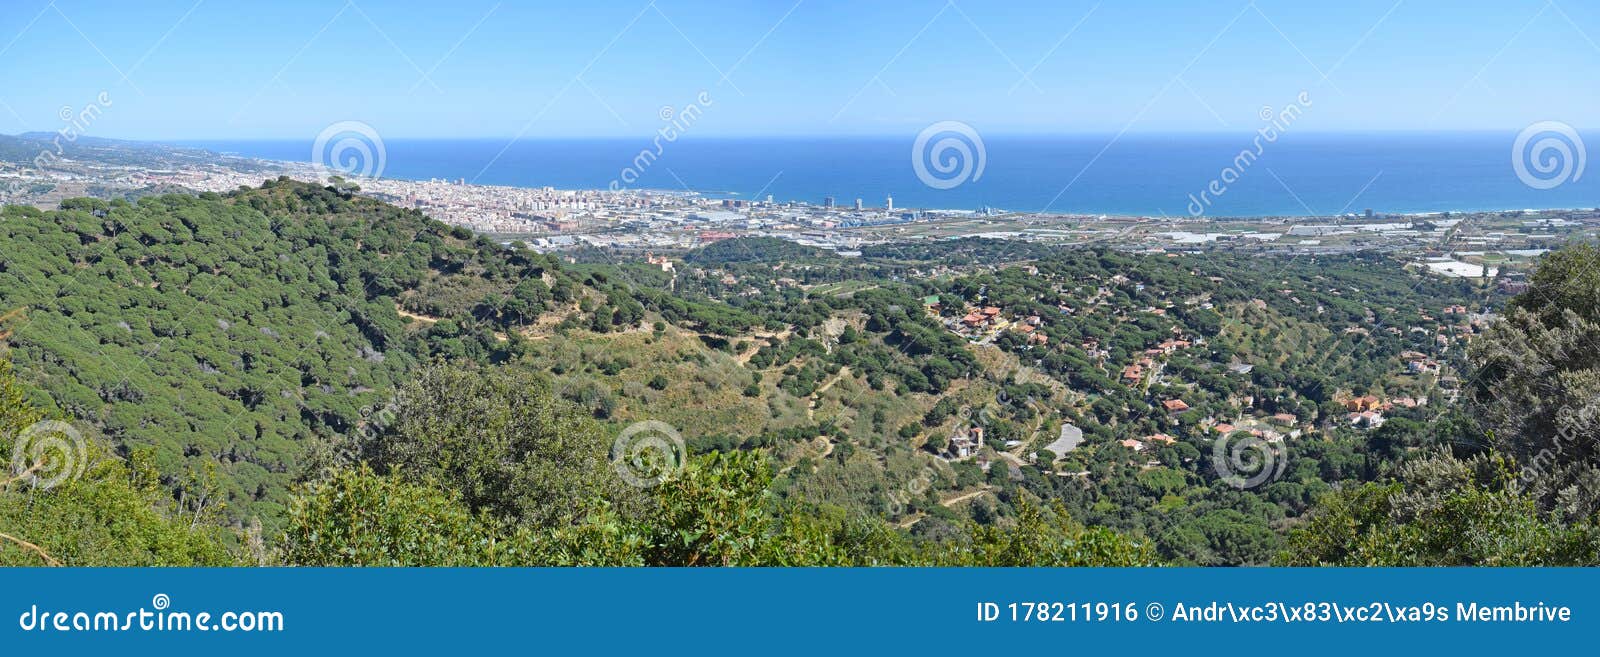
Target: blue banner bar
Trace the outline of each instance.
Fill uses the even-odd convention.
[[[121,653],[211,652],[236,655],[359,650],[363,654],[509,649],[518,654],[729,655],[983,651],[969,654],[1172,654],[1379,654],[1420,649],[1430,654],[1475,654],[1590,645],[1600,626],[1600,570],[1582,569],[0,569],[0,641],[9,654],[32,655],[106,650]]]

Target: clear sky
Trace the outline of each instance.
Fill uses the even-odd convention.
[[[1600,126],[1600,3],[1575,0],[1430,1],[1415,0],[1112,1],[849,0],[500,2],[496,0],[393,2],[365,0],[97,2],[90,0],[0,0],[0,133],[58,130],[66,107],[76,112],[105,93],[110,104],[85,132],[96,136],[153,139],[310,138],[334,121],[363,120],[387,137],[556,137],[647,135],[661,127],[661,107],[690,105],[703,90],[713,102],[695,127],[696,136],[899,134],[942,120],[958,120],[997,133],[1088,133],[1256,130],[1263,107],[1280,108],[1304,90],[1314,102],[1297,131],[1468,129],[1514,131],[1535,121],[1554,118],[1586,130]]]

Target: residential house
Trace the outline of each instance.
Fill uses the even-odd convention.
[[[948,449],[953,458],[966,458],[977,453],[983,444],[984,431],[982,427],[973,427],[964,431],[959,429],[952,435]]]
[[[1347,416],[1352,426],[1373,429],[1381,427],[1385,420],[1381,412],[1373,410],[1349,413]]]
[[[1361,412],[1375,410],[1380,406],[1381,401],[1373,395],[1360,396],[1345,401],[1343,404],[1346,410],[1353,412]]]

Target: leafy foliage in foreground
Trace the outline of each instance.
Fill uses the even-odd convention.
[[[307,485],[291,508],[282,556],[286,563],[305,565],[591,565],[747,566],[764,565],[1145,565],[1154,559],[1149,546],[1105,530],[1089,530],[1069,520],[1061,508],[1041,508],[1034,502],[1019,500],[1020,515],[1005,527],[968,525],[966,535],[943,542],[917,542],[880,519],[782,504],[772,493],[773,469],[761,454],[750,452],[713,453],[694,458],[638,500],[636,491],[594,485],[607,477],[548,450],[593,449],[562,441],[593,432],[592,420],[547,406],[541,387],[506,386],[519,374],[464,370],[438,365],[427,371],[401,407],[397,427],[449,427],[462,419],[454,400],[421,392],[439,383],[478,378],[490,382],[475,389],[485,407],[503,408],[489,427],[517,427],[528,443],[515,446],[491,439],[481,449],[449,438],[430,443],[434,455],[424,460],[405,450],[382,450],[377,469],[364,463]],[[444,467],[512,463],[520,449],[555,461],[541,471],[517,470],[491,473],[488,478],[506,484],[482,488],[477,478],[457,476]],[[526,485],[535,482],[566,491],[564,499],[528,498]],[[567,522],[548,515],[576,500],[583,512]]]
[[[286,564],[307,565],[489,566],[494,565],[628,566],[863,566],[867,565],[1014,566],[1134,566],[1154,564],[1150,547],[1103,529],[1087,529],[1065,517],[1064,510],[1024,503],[1015,524],[1005,527],[972,527],[972,537],[958,543],[918,545],[880,520],[803,512],[775,513],[764,485],[771,473],[762,458],[749,454],[697,456],[686,468],[651,493],[652,513],[631,520],[598,502],[578,524],[542,532],[496,519],[486,513],[472,514],[455,493],[376,473],[362,465],[309,488],[293,507],[281,557]]]
[[[1542,514],[1532,499],[1515,489],[1514,463],[1501,456],[1478,457],[1464,461],[1444,455],[1407,464],[1396,482],[1370,485],[1326,497],[1307,525],[1291,534],[1288,548],[1278,561],[1285,565],[1393,566],[1566,566],[1600,564],[1600,529],[1591,523],[1568,525]]]
[[[437,365],[423,368],[396,393],[392,423],[376,432],[363,448],[385,472],[397,472],[425,481],[436,481],[457,492],[461,501],[474,512],[486,512],[530,526],[543,527],[572,524],[590,499],[604,499],[628,509],[636,507],[633,489],[620,480],[607,458],[612,440],[575,405],[559,400],[550,390],[548,382],[523,368],[487,367],[466,363],[456,366]]]
[[[47,450],[43,457],[59,461],[43,463],[46,468],[62,467],[59,460],[83,459],[83,473],[52,488],[35,488],[32,481],[7,470],[0,486],[0,566],[77,565],[83,566],[230,565],[243,558],[228,546],[230,537],[206,513],[193,514],[174,507],[158,480],[147,453],[133,452],[125,461],[93,441],[61,450]],[[46,416],[26,403],[8,361],[0,360],[0,453],[11,455],[19,434]]]
[[[1392,483],[1367,485],[1325,497],[1307,525],[1293,532],[1281,563],[1305,565],[1600,565],[1600,456],[1595,447],[1600,437],[1600,324],[1600,251],[1589,245],[1575,245],[1544,257],[1529,289],[1513,300],[1509,313],[1471,348],[1478,370],[1470,406],[1481,422],[1481,440],[1453,444],[1454,452],[1439,453],[1405,465]]]
[[[1592,518],[1600,511],[1600,250],[1591,245],[1575,245],[1545,256],[1528,290],[1514,300],[1505,317],[1472,350],[1480,371],[1471,392],[1474,413],[1483,419],[1487,446],[1515,458],[1522,484],[1541,510],[1555,512],[1566,522]]]

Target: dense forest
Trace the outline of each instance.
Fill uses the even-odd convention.
[[[493,245],[414,213],[351,198],[347,193],[271,181],[262,188],[225,197],[168,195],[127,202],[77,199],[50,213],[12,205],[0,218],[0,283],[6,308],[25,308],[26,318],[8,339],[14,361],[25,366],[29,383],[49,394],[43,405],[92,424],[109,442],[124,449],[149,448],[156,466],[187,499],[207,498],[228,503],[233,519],[281,517],[299,458],[310,444],[353,431],[417,361],[433,356],[503,360],[510,348],[493,337],[494,329],[572,301],[578,285],[536,253],[501,258]],[[408,331],[400,312],[458,316],[471,327],[440,321],[425,331]],[[489,295],[508,299],[492,308],[478,306]]]
[[[224,195],[163,195],[128,201],[69,200],[54,212],[7,206],[0,219],[0,345],[0,452],[29,454],[0,488],[0,564],[728,565],[1576,564],[1600,562],[1596,458],[1600,253],[1578,244],[1545,257],[1526,292],[1508,299],[1490,285],[1432,277],[1383,254],[1251,261],[1229,254],[1154,255],[969,240],[874,248],[853,259],[768,238],[725,240],[673,259],[671,268],[590,251],[565,259],[495,242],[356,194],[354,188],[277,180]],[[658,427],[685,444],[644,486],[616,460],[614,443],[643,427]],[[1254,469],[1237,473],[1235,448],[1254,450]]]

